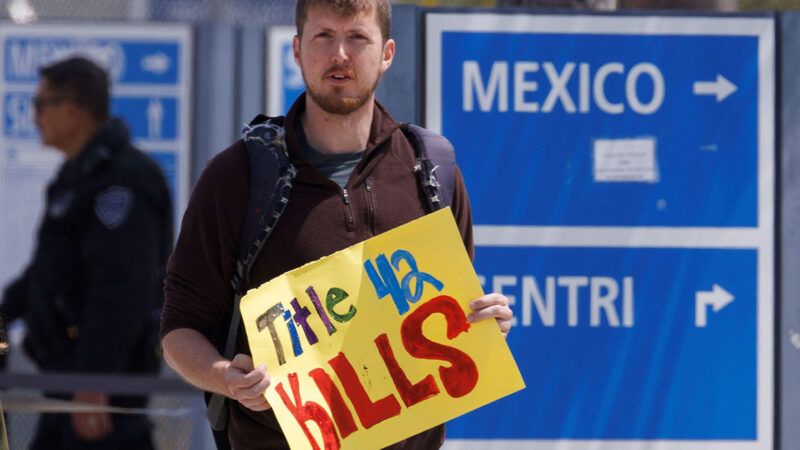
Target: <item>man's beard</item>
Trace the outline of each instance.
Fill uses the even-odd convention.
[[[306,86],[307,93],[316,104],[324,111],[330,114],[343,115],[347,115],[361,108],[372,96],[376,89],[381,77],[380,72],[371,86],[358,89],[354,95],[345,97],[342,94],[344,88],[339,86],[333,87],[331,91],[327,95],[320,92],[311,84],[305,78],[305,74],[303,74]],[[328,71],[330,72],[339,68],[334,68]],[[359,80],[352,78],[356,82]]]

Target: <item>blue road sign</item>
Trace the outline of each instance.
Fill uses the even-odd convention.
[[[516,323],[508,340],[528,386],[525,390],[453,422],[448,433],[456,448],[477,449],[498,438],[512,449],[548,449],[556,439],[569,441],[569,449],[663,448],[668,449],[721,449],[734,440],[744,449],[769,449],[772,445],[774,178],[774,28],[772,18],[507,15],[430,13],[426,19],[426,125],[451,139],[471,197],[475,227],[476,268],[485,278],[485,291],[500,291],[513,298]]]
[[[442,79],[454,81],[442,84],[442,129],[458,148],[486,149],[480,158],[464,158],[460,165],[477,200],[473,204],[476,222],[497,224],[576,225],[757,226],[757,184],[757,160],[758,38],[754,36],[650,36],[569,34],[447,33],[443,35]],[[495,184],[498,178],[515,179],[514,184]],[[699,83],[707,83],[707,90],[692,89]],[[492,201],[493,195],[507,199],[507,203]],[[733,92],[716,95],[728,85]],[[471,133],[450,133],[458,129],[468,129]],[[497,129],[509,129],[512,133],[496,133]]]
[[[484,278],[486,291],[499,291],[514,299],[517,324],[508,337],[527,385],[526,390],[453,423],[447,431],[450,438],[479,438],[488,435],[503,439],[756,439],[757,359],[756,347],[757,303],[757,254],[756,250],[648,248],[638,249],[515,247],[478,247],[475,268]],[[495,420],[499,411],[525,411],[502,421]]]
[[[115,84],[158,84],[173,85],[180,82],[179,75],[182,44],[172,39],[153,40],[152,36],[126,39],[120,35],[111,38],[99,37],[88,40],[77,39],[72,36],[56,36],[9,36],[4,42],[4,78],[7,83],[38,82],[38,69],[43,64],[76,53],[82,53],[99,61],[109,68]]]

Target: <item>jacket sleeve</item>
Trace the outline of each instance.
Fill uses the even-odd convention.
[[[226,335],[233,305],[233,294],[230,282],[234,269],[241,229],[244,218],[249,191],[249,166],[244,146],[241,141],[211,160],[194,188],[182,222],[177,244],[168,264],[164,288],[165,301],[161,322],[161,338],[173,330],[181,328],[193,329],[204,335],[215,345]]]
[[[474,260],[474,245],[472,223],[470,203],[463,177],[458,167],[456,165],[455,170],[454,191],[452,205],[453,214],[465,245],[467,251],[471,260]]]
[[[22,316],[25,312],[27,305],[27,296],[29,277],[29,268],[22,275],[4,288],[2,300],[2,304],[0,304],[0,314],[4,323],[12,322]]]
[[[145,331],[149,314],[153,314],[160,301],[160,275],[163,269],[163,227],[160,213],[143,194],[128,186],[114,186],[99,193],[93,198],[91,216],[81,242],[81,256],[85,270],[84,316],[79,319],[79,329],[76,344],[76,370],[82,372],[120,372],[128,370],[127,366]],[[117,195],[113,198],[107,197],[111,188]]]

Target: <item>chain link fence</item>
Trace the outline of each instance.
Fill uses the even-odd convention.
[[[0,0],[0,18],[13,20],[18,23],[53,20],[96,21],[117,21],[140,20],[173,21],[196,23],[210,22],[244,24],[292,24],[294,14],[294,0]],[[394,0],[395,4],[412,4],[427,7],[463,7],[496,8],[514,7],[583,9],[598,10],[647,9],[715,10],[724,11],[749,10],[777,10],[800,9],[800,0]]]

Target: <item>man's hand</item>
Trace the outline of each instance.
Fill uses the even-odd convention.
[[[473,311],[468,317],[469,322],[472,323],[491,318],[495,318],[504,337],[507,337],[511,327],[513,313],[508,306],[509,302],[508,298],[501,294],[495,293],[489,293],[470,302],[470,306]]]
[[[71,413],[71,420],[73,429],[77,437],[85,441],[92,442],[100,440],[104,438],[111,433],[113,426],[110,414],[103,412],[94,412],[92,413]],[[75,392],[73,399],[74,401],[96,406],[108,406],[108,396],[102,393],[90,392]]]
[[[237,354],[225,369],[224,376],[230,393],[230,397],[236,400],[241,404],[254,411],[264,411],[271,407],[264,396],[265,389],[270,385],[271,381],[265,364],[255,369],[251,357],[243,354]]]

